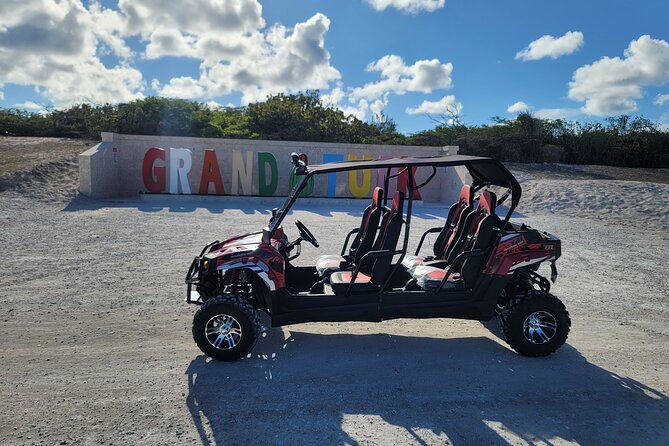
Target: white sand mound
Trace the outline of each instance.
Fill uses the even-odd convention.
[[[662,226],[669,226],[669,184],[649,183],[634,181],[604,180],[566,180],[534,178],[526,174],[517,174],[523,190],[518,212],[532,214],[551,214],[604,220],[623,225],[637,225],[641,222],[650,223]]]
[[[27,171],[20,171],[0,176],[0,192],[7,190],[15,191],[23,195],[45,202],[61,202],[69,200],[76,196],[79,184],[78,167],[78,161],[77,156],[70,156],[59,160],[43,163]]]

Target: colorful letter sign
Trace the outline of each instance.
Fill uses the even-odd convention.
[[[265,151],[233,150],[223,153],[210,149],[168,148],[151,147],[144,154],[142,165],[142,176],[144,187],[148,193],[191,194],[193,189],[203,195],[213,194],[218,195],[226,195],[227,184],[231,195],[256,195],[265,196],[284,195],[304,178],[296,175],[292,165],[279,163],[273,153]],[[332,173],[316,178],[320,185],[318,189],[319,193],[331,197],[348,197],[363,198],[369,196],[374,185],[382,186],[387,169],[366,169],[337,173]],[[371,155],[350,153],[346,155],[338,153],[324,153],[316,163],[326,163],[347,160],[372,160]],[[408,188],[408,172],[405,170],[388,185],[389,189],[397,188],[406,192]],[[306,196],[313,195],[315,189],[314,178],[312,176],[300,195]],[[307,155],[301,152],[300,159],[308,164]],[[420,193],[416,190],[413,198],[420,199]],[[393,169],[392,175],[397,175],[397,170]],[[200,179],[197,183],[190,181]],[[392,190],[386,192],[391,195]]]

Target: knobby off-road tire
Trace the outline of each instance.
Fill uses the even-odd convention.
[[[194,316],[192,331],[194,340],[203,353],[214,359],[224,361],[233,361],[246,356],[257,343],[261,330],[261,326],[256,309],[246,300],[238,295],[228,294],[208,299],[197,311]]]
[[[546,356],[552,353],[562,346],[566,341],[570,330],[571,322],[569,315],[564,305],[557,297],[539,290],[532,290],[525,295],[510,299],[501,311],[500,318],[500,323],[502,334],[507,343],[518,353],[531,357]]]

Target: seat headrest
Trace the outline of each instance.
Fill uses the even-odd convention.
[[[400,191],[396,191],[393,197],[393,200],[391,209],[391,213],[395,213],[399,212],[401,213],[403,209],[404,195],[404,193]]]
[[[495,214],[496,202],[496,196],[493,192],[489,191],[484,191],[486,192],[481,193],[477,210],[483,211],[484,209],[489,215]]]
[[[373,190],[372,197],[372,205],[374,208],[378,207],[381,202],[383,198],[383,190],[381,187],[377,187]]]
[[[471,205],[473,201],[473,196],[474,194],[473,189],[470,185],[466,184],[462,186],[459,197],[459,203],[464,203],[468,205]]]

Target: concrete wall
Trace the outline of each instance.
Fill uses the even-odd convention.
[[[102,142],[80,155],[80,192],[94,198],[137,195],[143,193],[285,196],[289,193],[291,171],[290,156],[292,152],[303,153],[308,156],[308,164],[319,164],[331,161],[366,158],[373,159],[406,156],[436,156],[457,154],[458,146],[432,147],[246,140],[181,137],[163,137],[102,133]],[[338,197],[345,198],[370,196],[372,188],[382,184],[384,172],[372,169],[367,171],[349,172],[316,176],[310,196],[317,197]],[[465,172],[452,168],[442,168],[429,185],[420,190],[421,198],[428,202],[453,203],[465,178]],[[419,168],[416,174],[418,184],[431,173],[431,168]],[[397,180],[392,180],[390,188],[395,189]]]

